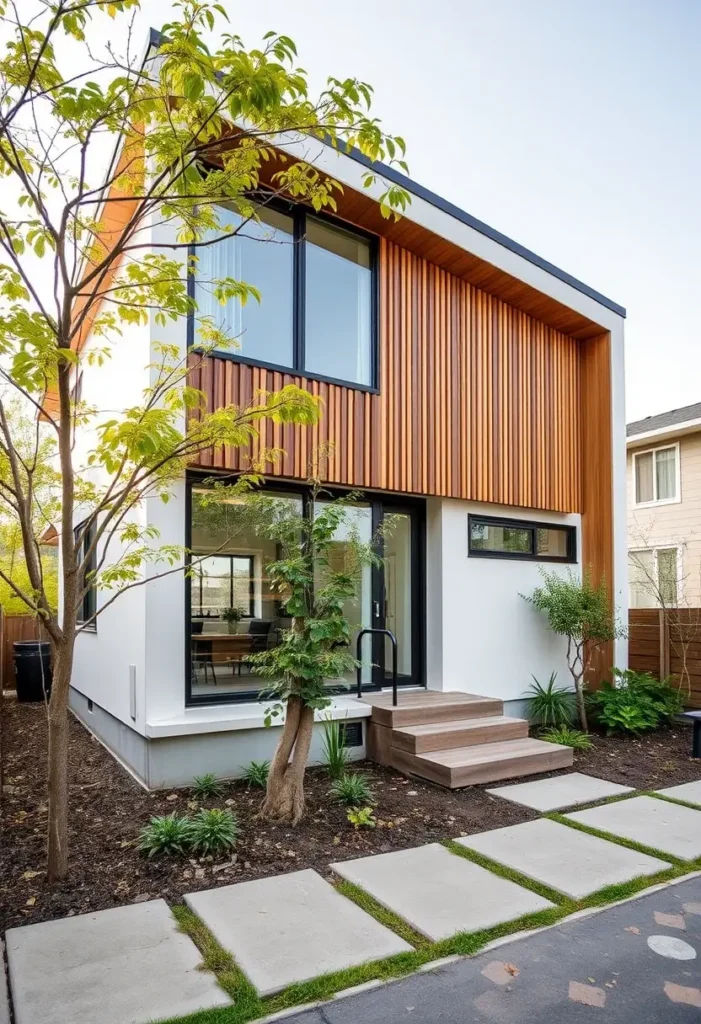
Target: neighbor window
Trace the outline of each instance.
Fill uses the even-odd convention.
[[[679,597],[679,551],[677,547],[660,547],[658,548],[629,551],[630,607],[635,608],[677,607]]]
[[[370,388],[376,387],[375,373],[373,295],[374,283],[374,245],[371,239],[348,228],[313,215],[301,208],[283,211],[267,206],[258,209],[260,221],[243,222],[239,214],[222,207],[219,217],[224,231],[241,226],[241,233],[219,242],[195,246],[194,293],[198,308],[197,318],[207,317],[237,341],[229,352],[232,357],[319,378]],[[260,293],[260,302],[250,298],[245,305],[233,298],[222,306],[215,296],[212,281],[227,277],[255,286]],[[193,331],[192,344],[198,344]]]
[[[660,502],[669,502],[679,500],[679,448],[677,444],[634,454],[635,503],[639,505]]]
[[[79,524],[74,530],[74,541],[77,545],[80,537],[80,543],[76,552],[76,557],[78,564],[82,562],[88,552],[90,552],[89,558],[81,579],[81,590],[84,591],[78,607],[77,622],[80,624],[90,622],[96,611],[96,587],[91,581],[97,565],[97,556],[96,549],[92,547],[96,531],[95,521],[85,530],[85,522]],[[94,621],[90,623],[90,628],[97,628]]]
[[[576,561],[576,532],[574,527],[470,515],[468,519],[468,554],[472,556],[570,562]]]

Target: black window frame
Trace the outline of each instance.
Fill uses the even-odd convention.
[[[292,218],[294,247],[293,256],[293,366],[278,364],[225,350],[215,350],[216,357],[226,359],[246,365],[263,368],[304,379],[339,385],[366,393],[379,394],[380,384],[379,324],[379,279],[378,266],[379,244],[378,237],[336,217],[308,209],[302,205],[276,199],[263,201],[261,205],[286,214]],[[370,244],[371,302],[370,308],[371,326],[370,384],[329,376],[305,369],[306,266],[306,226],[307,216],[357,236]],[[197,246],[193,244],[188,248],[188,297],[195,301],[196,273],[197,263],[191,258],[197,254]],[[189,312],[187,319],[187,346],[189,350],[198,351],[195,341],[195,313]]]
[[[550,562],[572,564],[577,562],[577,531],[574,525],[528,520],[523,520],[469,513],[468,518],[468,557],[491,558],[524,561]],[[472,526],[490,526],[529,530],[531,534],[531,547],[529,552],[512,552],[475,548],[472,543]],[[537,534],[539,529],[557,530],[566,534],[566,552],[565,556],[539,554],[537,550]]]
[[[264,679],[256,689],[199,695],[193,692],[192,675],[191,588],[192,584],[191,565],[197,557],[192,550],[192,516],[193,492],[197,487],[210,485],[213,480],[236,482],[239,474],[201,469],[191,469],[186,473],[185,510],[184,636],[184,670],[185,708],[258,702],[265,690]],[[406,684],[413,688],[426,686],[426,519],[426,504],[424,498],[365,491],[365,499],[372,508],[380,502],[391,512],[413,511],[417,517],[417,527],[412,538],[413,551],[412,558],[416,571],[412,576],[412,599],[419,628],[411,630],[413,679]],[[301,499],[303,516],[312,516],[314,505],[311,488],[308,483],[269,477],[265,489]],[[324,496],[332,499],[350,493],[352,489],[330,485],[324,487]],[[382,593],[373,587],[371,600],[376,606],[382,599]],[[336,692],[329,687],[329,696],[344,695],[354,691],[343,687]],[[369,691],[379,690],[388,685],[384,678],[380,684],[368,687]],[[373,534],[378,524],[373,510]]]
[[[77,611],[77,624],[82,625],[90,620],[97,613],[97,592],[94,583],[87,585],[87,578],[88,574],[97,570],[97,551],[94,547],[81,580],[81,589],[87,587]],[[84,527],[87,520],[82,520],[73,530],[75,544],[80,539],[80,546],[76,553],[76,557],[79,563],[84,559],[86,553],[93,543],[96,531],[96,523],[94,519],[86,531]],[[84,627],[84,631],[97,631],[97,618],[89,625]]]
[[[246,553],[220,553],[216,552],[206,553],[193,552],[194,560],[201,565],[201,560],[212,557],[223,558],[228,558],[230,563],[229,574],[229,607],[234,607],[234,584],[233,559],[246,559],[249,563],[249,583],[248,610],[241,618],[246,619],[255,618],[255,559],[253,555]],[[199,616],[192,617],[205,617],[202,608],[202,574],[193,576],[199,583]]]

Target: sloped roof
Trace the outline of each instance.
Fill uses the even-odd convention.
[[[633,422],[628,424],[626,430],[628,437],[678,425],[692,420],[701,419],[701,402],[671,410]]]

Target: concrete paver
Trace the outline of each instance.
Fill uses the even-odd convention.
[[[627,881],[641,875],[650,875],[669,867],[668,863],[614,844],[548,819],[539,819],[528,822],[458,839],[459,843],[574,898],[581,898],[606,886]],[[612,808],[620,805],[605,805]]]
[[[670,854],[684,860],[693,860],[701,855],[701,810],[696,810],[647,796],[641,796],[619,802],[568,814],[570,819]]]
[[[177,924],[164,900],[158,900],[12,929],[6,935],[10,980],[16,1024],[54,1024],[58,1021],[74,1024],[90,1024],[109,1020],[109,1024],[140,1024],[230,1004],[230,1000],[212,974],[198,970],[202,956],[189,938],[177,930]]]
[[[186,903],[210,929],[221,945],[233,955],[237,963],[261,995],[269,995],[280,991],[289,985],[306,981],[325,973],[336,971],[411,950],[411,946],[339,893],[312,869],[286,874],[186,895]]]
[[[498,796],[511,802],[543,812],[547,812],[585,804],[609,797],[626,794],[633,791],[631,787],[624,786],[581,773],[575,772],[547,779],[521,783],[488,790],[490,794]]]
[[[579,919],[572,919],[429,973],[419,973],[373,990],[288,1017],[284,1024],[468,1024],[597,1024],[631,1024],[638,1021],[642,1024],[688,1024],[700,1020],[701,997],[699,960],[672,960],[653,951],[647,941],[660,928],[655,924],[653,911],[673,913],[687,902],[701,900],[701,878],[696,877]],[[701,915],[688,915],[686,939],[701,953]]]
[[[532,892],[452,853],[438,843],[421,847],[332,864],[331,868],[344,878],[359,886],[429,939],[438,941],[462,932],[475,931],[513,920],[523,915],[552,907],[552,903]]]
[[[658,791],[661,795],[684,801],[701,806],[701,780],[691,782],[663,789]]]

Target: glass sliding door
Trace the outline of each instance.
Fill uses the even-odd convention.
[[[397,642],[397,672],[399,685],[423,685],[424,611],[423,558],[422,547],[423,511],[419,506],[392,505],[388,502],[375,505],[375,529],[381,528],[381,564],[373,570],[373,628],[390,630]],[[375,637],[373,645],[373,658],[374,664],[372,682],[375,687],[391,687],[393,671],[393,646],[389,637]]]

